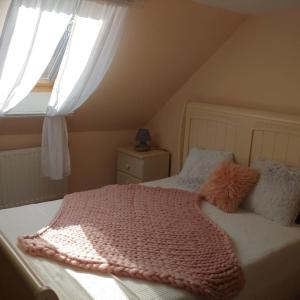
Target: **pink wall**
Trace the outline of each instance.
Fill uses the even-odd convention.
[[[172,172],[176,173],[180,167],[177,158],[179,147],[180,121],[184,110],[184,103],[190,100],[239,106],[281,112],[300,114],[300,89],[299,85],[300,73],[300,12],[280,13],[249,17],[208,61],[180,88],[152,119],[147,125],[151,130],[158,144],[170,150],[173,156],[172,165]]]
[[[133,145],[136,131],[134,130],[124,130],[120,131],[112,131],[76,132],[70,133],[70,142],[72,170],[69,183],[70,191],[77,191],[95,188],[105,185],[115,183],[116,177],[117,148],[126,145]]]

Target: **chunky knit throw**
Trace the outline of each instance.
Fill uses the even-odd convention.
[[[244,282],[242,272],[235,255],[229,237],[216,225],[202,213],[199,207],[198,194],[176,189],[156,188],[137,185],[113,185],[94,190],[71,194],[66,196],[58,213],[52,222],[46,227],[40,230],[37,234],[19,237],[18,242],[20,247],[30,255],[45,257],[88,270],[164,283],[196,293],[200,293],[208,299],[230,299],[236,295],[242,287]]]

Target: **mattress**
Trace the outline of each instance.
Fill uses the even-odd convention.
[[[265,299],[300,299],[300,286],[299,282],[300,274],[300,226],[296,225],[289,227],[279,225],[253,213],[241,210],[233,214],[227,214],[204,201],[200,204],[203,211],[216,223],[228,233],[232,240],[245,275],[246,283],[244,288],[236,299],[240,300]],[[140,300],[184,300],[202,299],[197,296],[181,290],[165,285],[127,278],[95,274],[77,270],[40,258],[34,258],[26,255],[15,246],[17,250],[45,284],[53,288],[61,300],[68,299],[79,299]],[[42,227],[48,224],[55,215],[58,210],[62,200],[53,201],[0,210],[0,228],[14,246],[17,236],[35,232]],[[145,185],[152,186],[183,188],[177,184],[174,176],[161,180],[145,183]]]

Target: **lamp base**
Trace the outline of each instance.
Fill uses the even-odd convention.
[[[151,146],[147,144],[139,144],[135,146],[135,150],[141,152],[145,152],[151,150]]]

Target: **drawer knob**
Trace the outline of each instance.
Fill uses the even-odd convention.
[[[126,169],[126,170],[130,170],[131,168],[132,167],[128,164],[125,165]]]

